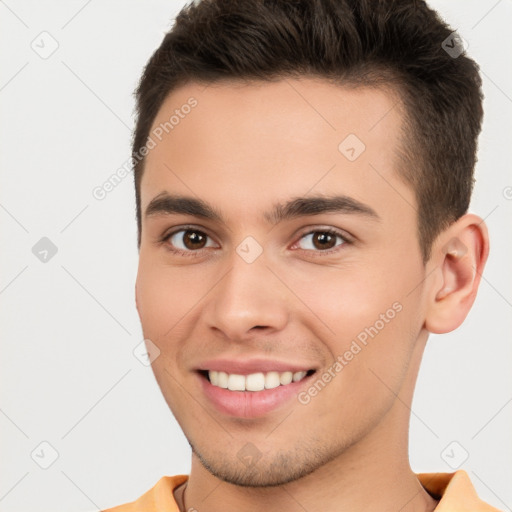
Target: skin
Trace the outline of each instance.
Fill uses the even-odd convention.
[[[488,251],[488,237],[484,221],[472,214],[463,215],[436,239],[430,260],[424,266],[418,242],[415,193],[396,174],[395,153],[400,144],[401,114],[392,91],[366,88],[343,88],[317,79],[305,78],[266,83],[187,84],[169,94],[156,117],[155,128],[193,95],[199,103],[148,155],[141,185],[142,229],[136,298],[144,335],[162,351],[151,365],[162,392],[193,450],[189,482],[174,493],[182,510],[236,511],[371,510],[402,512],[433,510],[437,503],[421,486],[408,461],[408,427],[413,391],[428,333],[447,333],[461,324],[473,303]],[[259,357],[293,362],[325,372],[365,327],[371,326],[397,301],[403,309],[305,406],[295,399],[258,419],[234,418],[217,411],[202,392],[196,369],[206,359],[221,357]],[[302,196],[335,195],[344,194],[372,208],[379,217],[343,212],[320,213],[271,223],[263,216],[274,204]],[[183,214],[143,215],[150,201],[163,192],[203,199],[222,214],[222,222]],[[205,248],[183,246],[183,232],[162,243],[163,235],[191,226],[208,236]],[[337,148],[351,132],[364,142],[366,150],[351,163]],[[346,233],[347,243],[336,237],[329,253],[307,235],[328,228]],[[235,248],[249,235],[262,247],[263,253],[251,264],[240,257]],[[247,468],[236,455],[249,442],[261,457]],[[173,242],[187,254],[172,253]]]

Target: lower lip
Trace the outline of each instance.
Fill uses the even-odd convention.
[[[287,385],[281,385],[272,389],[267,389],[260,391],[231,391],[227,389],[212,385],[207,378],[200,374],[197,375],[201,381],[202,388],[204,393],[207,397],[220,412],[232,416],[244,418],[254,418],[262,416],[278,408],[297,395],[302,387],[304,387],[315,374],[313,374],[304,378],[300,381],[291,383]]]

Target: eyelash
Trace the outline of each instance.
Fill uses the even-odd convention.
[[[337,237],[341,239],[342,243],[332,248],[325,250],[319,250],[315,251],[306,249],[298,249],[309,253],[315,257],[325,255],[331,255],[331,254],[339,251],[345,245],[353,243],[344,233],[333,228],[316,228],[302,233],[293,245],[295,245],[306,236],[317,233],[326,233]],[[182,226],[182,227],[164,235],[159,241],[161,244],[165,244],[165,248],[172,253],[187,257],[197,257],[202,255],[202,249],[194,250],[187,250],[187,251],[173,247],[166,243],[171,237],[180,232],[185,232],[190,231],[199,233],[209,238],[211,238],[207,233],[193,226]]]

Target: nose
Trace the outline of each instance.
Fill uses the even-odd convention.
[[[259,335],[263,330],[272,333],[283,329],[287,324],[289,317],[290,298],[285,287],[275,276],[276,270],[271,271],[262,256],[250,264],[245,261],[235,253],[230,261],[230,267],[208,295],[208,301],[203,308],[203,317],[210,329],[222,333],[226,339],[233,341],[246,341],[250,336]]]

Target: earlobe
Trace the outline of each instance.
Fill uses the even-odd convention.
[[[439,334],[449,332],[457,328],[465,319],[474,302],[484,267],[488,256],[489,244],[487,229],[482,219],[472,214],[466,214],[453,224],[439,236],[433,247],[432,259],[436,267],[435,272],[438,276],[438,280],[433,280],[428,300],[427,316],[425,322],[426,329],[430,332]]]

